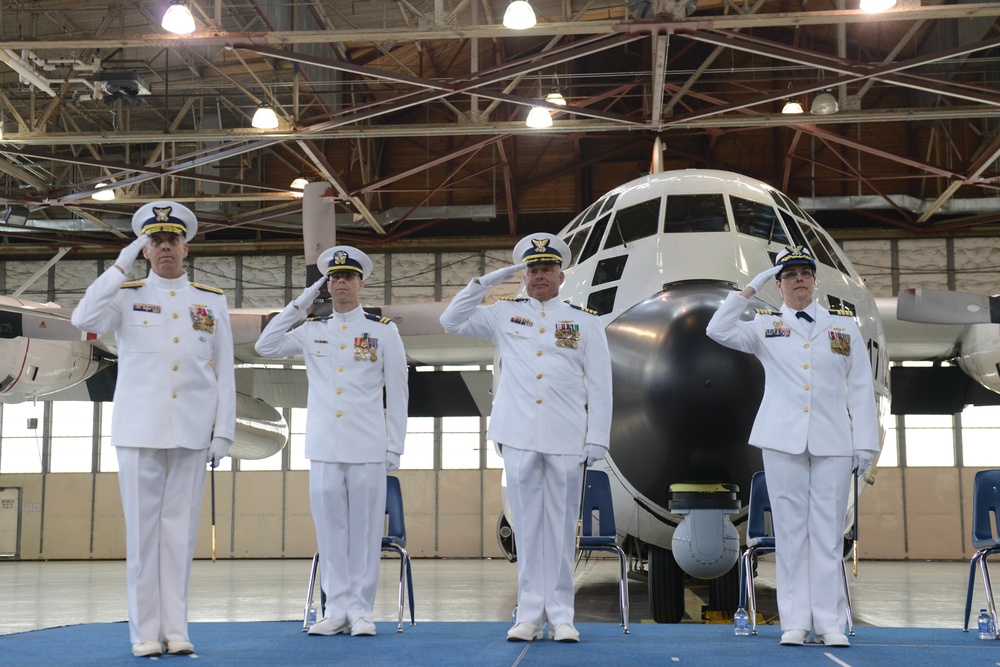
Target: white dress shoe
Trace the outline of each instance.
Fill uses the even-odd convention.
[[[822,635],[822,641],[826,646],[841,647],[847,647],[850,645],[847,635],[840,633],[830,633]]]
[[[549,634],[549,638],[559,642],[579,642],[580,635],[576,628],[570,623],[555,624],[554,629],[550,624]]]
[[[531,641],[542,638],[542,629],[540,626],[525,622],[521,622],[510,628],[507,633],[507,641]]]
[[[348,632],[351,626],[346,619],[336,620],[327,617],[320,620],[309,627],[308,632],[309,635],[329,636]]]
[[[167,653],[173,655],[185,655],[194,653],[194,648],[192,643],[186,640],[169,640],[166,642],[167,646]]]
[[[153,657],[162,655],[163,651],[162,644],[158,641],[148,641],[137,644],[134,644],[132,648],[133,657]]]
[[[351,636],[372,636],[376,635],[376,627],[372,620],[367,618],[362,617],[354,620],[351,624]]]
[[[789,630],[782,633],[780,641],[780,645],[803,645],[808,633],[806,630]]]

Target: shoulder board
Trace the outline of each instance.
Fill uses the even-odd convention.
[[[330,319],[330,316],[319,316],[312,314],[308,314],[306,318],[306,322],[324,321]]]
[[[755,309],[756,314],[763,315],[770,315],[772,316],[781,315],[781,311],[770,309]]]
[[[580,306],[567,302],[567,305],[575,309],[597,316],[600,314],[593,310]]]
[[[223,290],[219,288],[208,286],[193,282],[189,283],[197,289],[204,291],[211,292],[218,294],[224,294]]]
[[[854,313],[848,309],[829,309],[829,313],[832,315],[837,315],[841,316],[854,317]]]
[[[528,300],[529,299],[525,298],[503,297],[502,296],[499,300],[500,301],[508,301],[521,303],[522,302],[527,302]]]
[[[365,313],[365,317],[366,319],[384,324],[388,324],[390,321],[390,319],[386,317],[382,317],[378,315],[366,312]]]
[[[144,285],[144,281],[134,281],[130,282],[126,282],[121,285],[121,289],[133,289],[141,287]]]

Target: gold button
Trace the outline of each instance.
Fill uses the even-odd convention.
[[[540,404],[542,403],[542,399],[540,398],[536,398],[536,404]]]
[[[803,412],[809,412],[809,408],[808,407],[804,407],[803,410]]]
[[[340,418],[342,415],[341,411],[337,411],[335,416],[338,418]]]
[[[808,384],[803,387],[806,391],[810,390],[810,384],[809,386]]]
[[[344,368],[341,366],[339,367],[338,368],[338,372],[343,372]]]
[[[809,344],[807,343],[802,347],[807,348],[809,348]]]
[[[345,344],[340,344],[339,348],[341,349],[345,349]]]
[[[143,326],[144,325],[148,324],[148,321],[144,320],[143,322]]]
[[[172,398],[176,398],[177,397],[177,393],[176,392],[172,392]]]
[[[545,332],[544,326],[543,328],[540,328],[539,333],[540,333],[544,334]]]
[[[542,356],[543,353],[540,349],[538,352],[537,350],[536,356]]]
[[[337,388],[336,393],[337,395],[341,395],[342,393],[342,389]]]
[[[543,377],[541,373],[537,374],[537,379],[542,379],[542,377]]]
[[[172,317],[174,318],[172,319],[176,319],[180,316],[176,313],[173,313]]]
[[[176,364],[172,366],[172,370],[177,371],[178,369],[178,364],[177,366]]]
[[[546,315],[545,311],[541,311],[540,314],[543,317],[547,316]]]
[[[808,369],[810,367],[809,364],[804,364],[803,367],[804,369]]]
[[[179,342],[179,338],[175,337],[173,340],[174,343],[178,343]]]
[[[170,296],[175,296],[176,294],[176,292],[172,290],[169,292]]]
[[[344,325],[343,323],[341,327],[344,331],[345,330],[348,328],[346,323]]]

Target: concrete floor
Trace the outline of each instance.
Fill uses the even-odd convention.
[[[117,622],[127,620],[124,561],[64,561],[34,562],[0,561],[0,635],[73,624]],[[901,627],[961,628],[969,567],[965,562],[895,562],[861,562],[858,578],[850,580],[856,624]],[[248,621],[301,619],[310,564],[307,560],[223,560],[194,562],[189,593],[189,621]],[[413,560],[413,575],[417,622],[444,621],[509,621],[516,600],[516,566],[504,560]],[[618,622],[617,560],[597,559],[581,563],[577,569],[577,620]],[[375,610],[375,621],[395,620],[399,561],[384,559]],[[758,571],[758,605],[765,617],[774,616],[773,559],[762,557]],[[630,584],[631,623],[650,621],[645,584],[633,580]],[[685,622],[701,622],[701,609],[707,595],[706,586],[688,588]],[[981,580],[976,583],[972,624],[985,599]]]

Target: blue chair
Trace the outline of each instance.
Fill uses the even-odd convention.
[[[753,558],[763,552],[775,552],[776,543],[771,523],[771,508],[764,471],[757,471],[753,476],[751,481],[747,520],[747,530],[746,537],[747,549],[743,552],[740,563],[740,592],[739,605],[746,609],[750,622],[751,634],[757,635],[756,605],[754,578]],[[854,636],[853,616],[846,564],[843,564],[843,578],[847,608],[847,621],[850,635]]]
[[[396,553],[400,558],[400,568],[398,598],[398,617],[397,632],[402,632],[404,601],[404,583],[408,592],[411,626],[415,624],[414,596],[412,582],[410,558],[405,548],[406,542],[406,535],[402,496],[399,479],[393,476],[387,476],[386,501],[385,514],[387,518],[386,534],[382,537],[381,550]],[[313,555],[304,613],[302,631],[308,631],[319,565],[319,552]],[[321,610],[325,610],[325,594],[321,593]]]
[[[619,556],[620,568],[619,587],[620,619],[624,634],[629,634],[628,620],[629,612],[629,602],[627,578],[627,558],[625,553],[617,543],[616,529],[611,491],[608,477],[605,472],[597,470],[587,470],[581,517],[581,527],[579,541],[581,556],[584,551],[606,551],[615,553]],[[596,512],[598,521],[593,521]]]
[[[998,515],[1000,511],[1000,470],[996,469],[979,470],[974,477],[972,531],[972,546],[977,549],[971,560],[963,631],[968,631],[977,562],[982,573],[986,594],[988,611],[993,619],[995,629],[997,625],[997,613],[992,590],[987,560],[989,556],[1000,551],[1000,530],[997,525]]]

